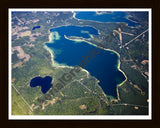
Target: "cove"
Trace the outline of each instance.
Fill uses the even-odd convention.
[[[76,66],[79,62],[83,61],[84,58],[88,59],[89,63],[87,64],[85,68],[91,75],[95,77],[100,81],[99,84],[105,93],[114,97],[117,98],[117,93],[116,89],[118,84],[122,83],[125,79],[125,77],[122,72],[118,70],[117,65],[118,65],[119,57],[115,52],[100,49],[100,53],[93,58],[92,60],[87,57],[88,55],[88,51],[91,51],[96,48],[99,49],[97,47],[87,43],[83,41],[79,42],[74,41],[66,39],[65,36],[74,36],[79,37],[88,38],[92,37],[89,35],[98,35],[98,31],[95,28],[87,26],[79,27],[81,26],[64,26],[56,28],[50,30],[50,32],[55,33],[57,33],[52,35],[57,36],[59,37],[53,37],[53,42],[47,43],[46,42],[47,47],[51,49],[54,55],[54,61],[60,64],[72,66]]]
[[[132,21],[127,19],[127,13],[125,12],[118,12],[118,11],[107,13],[98,14],[95,12],[90,11],[84,12],[86,11],[82,11],[80,12],[76,11],[74,12],[75,14],[75,18],[83,20],[88,20],[102,22],[122,22],[126,23],[130,26],[134,26],[134,27],[140,24],[138,23],[136,23]]]
[[[32,87],[41,86],[41,90],[44,95],[51,87],[53,85],[51,84],[52,80],[52,77],[48,76],[47,76],[43,78],[41,77],[37,77],[33,78],[30,82],[30,86]]]

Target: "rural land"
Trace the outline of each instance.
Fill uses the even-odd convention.
[[[139,25],[135,27],[129,27],[126,23],[108,22],[98,22],[83,20],[78,20],[73,17],[74,13],[72,12],[38,12],[32,11],[34,12],[12,12],[11,23],[12,27],[11,34],[11,53],[12,58],[11,65],[12,69],[11,88],[11,109],[12,115],[148,115],[149,105],[148,107],[149,99],[149,52],[149,44],[148,15],[143,13],[127,12],[130,16],[129,19],[139,23]],[[100,35],[94,35],[90,40],[84,39],[97,46],[100,43],[104,45],[106,49],[109,49],[119,53],[120,68],[125,74],[128,79],[119,86],[117,86],[117,98],[105,94],[99,84],[97,79],[89,74],[84,69],[71,81],[57,91],[54,90],[54,85],[63,74],[70,71],[72,67],[62,66],[56,67],[52,66],[53,57],[48,50],[44,48],[45,42],[49,42],[50,29],[62,26],[70,26],[68,25],[77,26],[90,26],[96,28],[100,33]],[[53,86],[51,88],[47,93],[43,94],[40,87],[30,88],[30,81],[37,76],[45,77],[46,76],[52,76],[53,80],[52,81]],[[33,30],[34,26],[39,26],[41,27]],[[113,41],[108,43],[108,39]],[[71,37],[69,38],[73,39],[76,37]]]

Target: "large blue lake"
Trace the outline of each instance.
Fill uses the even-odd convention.
[[[88,20],[102,22],[123,22],[128,23],[129,26],[134,26],[135,28],[135,26],[140,24],[138,23],[136,23],[131,21],[127,19],[128,14],[125,12],[116,11],[108,13],[96,14],[98,13],[90,11],[84,12],[86,11],[80,11],[82,12],[75,11],[76,15],[75,14],[75,18],[84,20]]]
[[[53,33],[53,43],[46,43],[47,46],[53,51],[54,57],[54,61],[55,61],[60,64],[63,64],[71,66],[75,66],[77,65],[86,58],[93,49],[97,48],[97,50],[101,50],[100,53],[95,56],[92,60],[88,58],[88,62],[85,68],[91,75],[95,77],[100,81],[100,85],[105,93],[114,97],[117,98],[117,94],[116,90],[117,84],[119,84],[125,80],[125,77],[122,72],[120,72],[117,68],[118,60],[119,58],[117,54],[113,52],[100,49],[83,41],[81,42],[76,42],[65,38],[64,35],[69,36],[73,36],[86,38],[90,38],[90,34],[93,35],[98,35],[98,31],[92,27],[87,26],[83,27],[77,26],[61,26],[63,27],[54,28],[49,31]]]

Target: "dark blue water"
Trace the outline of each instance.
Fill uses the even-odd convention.
[[[118,12],[106,13],[99,15],[100,14],[96,14],[96,12],[77,12],[76,10],[75,14],[76,13],[75,17],[78,19],[87,20],[89,20],[101,22],[124,22],[128,24],[130,26],[134,26],[134,27],[138,25],[140,24],[138,23],[136,23],[131,21],[127,19],[127,13],[125,12]]]
[[[40,26],[35,26],[31,29],[34,30],[40,28]]]
[[[63,35],[70,36],[74,36],[86,38],[90,38],[89,34],[87,33],[81,32],[83,31],[87,31],[91,34],[96,35],[98,35],[98,31],[94,28],[89,26],[81,26],[83,27],[79,26],[65,26],[56,28],[50,30],[51,32],[58,31],[61,36],[65,36]]]
[[[48,76],[47,76],[43,78],[41,77],[36,77],[31,80],[30,85],[32,87],[41,86],[41,90],[43,94],[44,92],[44,94],[51,88],[52,84],[51,85],[52,79],[52,77]]]
[[[125,80],[125,77],[122,72],[121,72],[117,69],[117,65],[119,57],[116,53],[110,51],[102,50],[98,48],[85,42],[77,43],[73,41],[65,39],[63,35],[72,36],[76,36],[85,38],[89,38],[90,36],[86,33],[81,33],[81,30],[86,31],[87,31],[91,34],[98,35],[98,31],[95,29],[91,27],[86,27],[70,26],[66,27],[62,26],[64,27],[55,28],[50,30],[52,32],[57,31],[61,37],[60,40],[54,40],[54,43],[47,43],[46,45],[51,49],[54,51],[54,60],[59,63],[61,64],[65,64],[71,66],[75,66],[79,64],[80,63],[85,66],[84,68],[89,71],[91,75],[96,77],[100,81],[100,85],[105,93],[112,96],[117,97],[116,86],[120,83]],[[95,55],[95,57],[90,57],[92,56],[88,54],[94,52],[95,48],[97,48],[96,51],[100,50],[100,54]]]

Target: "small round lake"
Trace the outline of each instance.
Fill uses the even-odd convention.
[[[41,27],[39,26],[34,26],[32,29],[32,30],[39,29]]]
[[[41,77],[37,77],[33,78],[30,82],[30,86],[32,87],[41,86],[41,90],[44,95],[51,87],[52,86],[51,82],[52,84],[52,78],[53,77],[47,76],[43,78]]]

